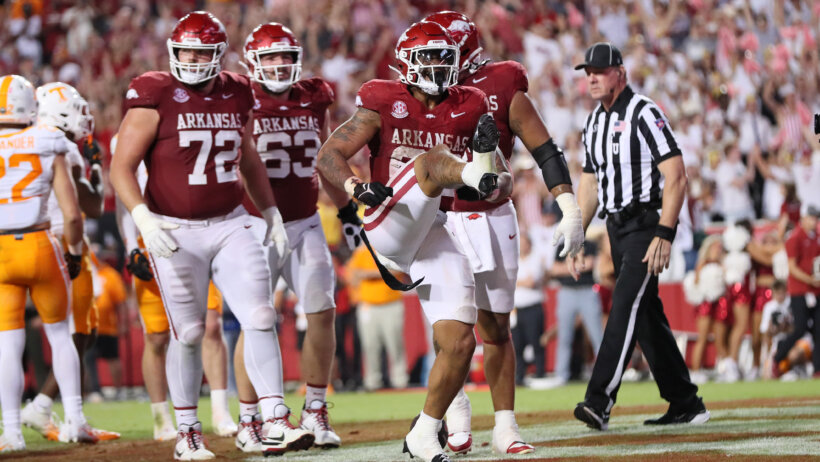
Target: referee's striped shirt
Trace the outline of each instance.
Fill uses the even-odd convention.
[[[585,150],[583,169],[584,173],[594,173],[598,181],[598,204],[609,213],[619,212],[631,202],[656,203],[660,207],[664,180],[658,168],[659,163],[681,153],[666,117],[652,100],[634,91],[627,85],[607,112],[600,103],[587,118],[582,135],[582,140]]]

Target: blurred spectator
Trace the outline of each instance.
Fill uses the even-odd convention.
[[[719,210],[726,221],[733,222],[744,219],[751,219],[755,217],[749,190],[749,183],[753,177],[753,172],[750,167],[743,164],[740,150],[734,142],[728,149],[725,159],[718,166],[715,179],[720,206]]]
[[[544,330],[544,300],[545,296],[543,286],[545,272],[543,259],[534,251],[529,234],[525,232],[520,234],[520,249],[519,268],[514,297],[515,313],[515,323],[512,330],[513,339],[516,355],[516,384],[524,384],[524,378],[530,362],[525,360],[525,352],[527,348],[531,349],[536,378],[544,377],[546,364],[544,346],[539,342]]]
[[[794,322],[791,311],[790,302],[786,288],[786,284],[782,281],[777,281],[773,286],[773,299],[765,305],[759,329],[764,338],[765,346],[773,355],[778,343],[786,338],[794,330]],[[810,364],[814,346],[811,335],[807,334],[800,338],[791,349],[785,359],[777,365],[777,371],[783,373],[782,380],[794,379],[809,375],[805,365]],[[772,378],[771,373],[764,378]]]
[[[97,261],[97,257],[93,255],[95,273],[94,278],[95,291],[99,286],[99,293],[95,298],[94,302],[97,307],[98,322],[96,343],[87,355],[91,391],[97,393],[101,391],[97,366],[97,358],[102,359],[106,364],[114,389],[113,396],[117,399],[124,399],[123,378],[123,370],[119,352],[119,332],[125,332],[127,328],[120,323],[126,324],[127,318],[125,304],[127,297],[125,284],[119,272],[106,263]],[[105,393],[110,396],[113,394]]]
[[[390,385],[394,388],[406,388],[408,380],[404,343],[404,305],[401,293],[390,289],[383,281],[373,258],[364,246],[358,246],[347,265],[351,290],[355,292],[354,298],[359,301],[357,311],[358,330],[365,361],[364,386],[368,391],[383,388],[382,359],[382,349],[386,349],[389,365]]]
[[[573,341],[577,317],[583,323],[586,333],[595,355],[598,353],[603,335],[601,318],[602,314],[601,301],[598,295],[593,289],[594,282],[593,273],[598,245],[591,241],[585,241],[584,246],[584,267],[577,281],[571,276],[565,257],[559,255],[563,247],[556,251],[555,261],[549,275],[561,285],[557,295],[556,314],[558,326],[558,343],[556,352],[555,385],[562,385],[570,379],[570,363]]]

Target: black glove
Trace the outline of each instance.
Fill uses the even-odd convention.
[[[358,207],[351,199],[347,205],[339,209],[337,216],[342,221],[342,229],[343,235],[350,250],[353,250],[361,244],[361,238],[359,234],[362,226],[362,222],[357,213]]]
[[[477,201],[481,200],[479,194],[477,190],[469,186],[464,185],[455,190],[456,196],[459,200],[470,201]]]
[[[147,258],[138,247],[130,252],[128,262],[125,267],[137,278],[144,281],[149,281],[153,279],[153,275]]]
[[[83,155],[88,162],[92,165],[97,165],[101,164],[101,150],[98,141],[89,136],[85,138],[82,142],[83,151]]]
[[[376,207],[382,203],[386,198],[393,195],[393,187],[388,187],[379,182],[371,182],[369,183],[357,183],[354,188],[353,196],[358,200],[368,206],[372,207]]]
[[[473,136],[471,147],[472,151],[484,153],[488,152],[495,151],[500,140],[500,133],[494,120],[492,115],[488,114],[483,114],[480,118]]]
[[[74,255],[68,252],[67,251],[64,255],[67,264],[68,270],[69,275],[72,280],[77,278],[81,271],[82,267],[82,255]]]

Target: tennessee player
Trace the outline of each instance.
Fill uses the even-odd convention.
[[[366,204],[364,227],[374,249],[390,263],[416,279],[425,278],[417,289],[423,310],[433,329],[433,337],[440,351],[430,372],[428,394],[423,410],[405,440],[405,452],[428,461],[449,461],[437,438],[445,411],[465,380],[475,345],[473,326],[476,320],[475,287],[468,260],[444,226],[445,214],[439,211],[444,189],[469,185],[482,198],[496,191],[495,156],[498,134],[483,93],[473,88],[454,86],[458,70],[458,47],[446,31],[434,22],[413,23],[402,35],[395,48],[400,80],[372,80],[363,84],[358,93],[356,113],[332,134],[320,150],[318,164],[325,188],[340,208],[347,206],[349,198],[343,191]],[[371,181],[366,183],[355,176],[347,161],[365,145],[369,145]],[[473,162],[461,161],[472,141]]]
[[[291,247],[282,252],[274,247],[267,248],[273,287],[281,275],[296,295],[307,318],[307,328],[301,358],[301,372],[306,384],[306,396],[299,425],[315,434],[315,447],[336,448],[342,442],[330,425],[325,401],[335,349],[335,275],[330,254],[317,211],[319,185],[315,167],[316,155],[320,146],[328,138],[329,106],[334,100],[333,89],[319,77],[300,80],[302,47],[290,29],[278,23],[268,23],[256,27],[246,39],[244,53],[256,100],[254,108],[254,140],[265,165],[272,190],[280,209]],[[265,224],[251,202],[246,200],[246,207],[257,217],[252,228],[261,242],[264,238]],[[240,415],[244,426],[251,425],[254,415]],[[252,406],[245,406],[242,412],[255,413]]]
[[[495,410],[495,425],[493,431],[493,451],[505,454],[523,454],[533,452],[534,447],[522,441],[513,413],[515,390],[515,356],[510,334],[509,316],[514,306],[513,299],[518,271],[519,235],[516,212],[509,198],[513,187],[502,175],[498,184],[508,186],[495,201],[476,201],[468,195],[458,194],[448,215],[447,224],[469,256],[476,283],[476,300],[478,307],[478,329],[484,344],[485,368]],[[563,154],[551,138],[541,118],[527,94],[528,84],[526,72],[522,65],[513,61],[494,62],[482,61],[478,30],[471,20],[462,14],[450,10],[428,15],[424,20],[435,22],[447,30],[460,47],[459,84],[478,88],[486,93],[492,113],[497,121],[501,135],[499,147],[507,162],[511,158],[514,138],[519,137],[541,168],[546,183],[562,210],[563,218],[555,231],[554,245],[563,237],[564,249],[561,256],[577,254],[584,239],[580,210],[573,195],[570,177]],[[448,445],[455,453],[466,454],[472,447],[470,427],[471,410],[468,396],[461,389],[448,410],[447,419],[449,432]]]
[[[177,433],[169,413],[166,394],[167,384],[165,369],[166,356],[170,335],[170,327],[158,286],[154,278],[146,253],[145,245],[133,220],[119,199],[116,210],[119,228],[125,247],[129,251],[127,267],[133,276],[134,289],[144,333],[145,343],[142,359],[142,373],[151,404],[151,410],[154,423],[154,439],[161,441],[174,439]],[[207,307],[202,352],[203,369],[211,389],[212,423],[215,433],[220,436],[233,436],[237,431],[237,426],[231,418],[227,400],[227,350],[222,334],[221,316],[222,312],[222,296],[212,281],[208,286]],[[145,164],[141,161],[136,173],[140,187],[143,192],[149,176]],[[110,150],[115,153],[118,135],[111,139]]]
[[[173,457],[182,460],[212,459],[215,455],[205,447],[197,414],[197,404],[202,375],[201,342],[204,334],[209,277],[213,279],[243,327],[245,364],[250,379],[260,398],[261,413],[264,420],[263,451],[272,455],[312,446],[314,435],[289,423],[290,410],[284,405],[280,352],[274,328],[275,312],[271,302],[270,272],[264,257],[264,246],[251,233],[249,216],[241,204],[245,190],[265,219],[267,232],[279,245],[286,245],[287,237],[262,164],[252,139],[254,103],[249,78],[221,69],[221,60],[227,48],[227,35],[221,22],[210,13],[197,11],[184,16],[175,26],[168,41],[171,72],[149,72],[135,78],[129,86],[124,103],[125,115],[120,127],[116,153],[111,164],[111,181],[120,199],[130,213],[145,243],[172,331],[166,359],[166,373],[179,429]],[[134,171],[144,158],[148,178],[143,197]]]
[[[88,217],[97,218],[101,215],[103,200],[102,171],[98,157],[89,156],[90,178],[85,177],[86,164],[75,142],[82,140],[85,144],[93,132],[94,120],[89,111],[88,104],[75,88],[62,82],[55,82],[38,87],[36,91],[39,123],[62,131],[71,142],[65,158],[75,185],[81,210]],[[96,311],[89,250],[84,238],[80,274],[72,280],[71,315],[73,331],[72,335],[79,357],[83,358],[86,351],[93,345],[96,335]],[[47,378],[35,399],[24,407],[21,414],[23,424],[34,429],[50,440],[59,441],[59,428],[52,419],[52,403],[58,392],[57,384],[52,371]],[[48,200],[48,212],[52,232],[65,248],[66,242],[63,230],[63,217],[56,196],[53,191]],[[101,439],[109,440],[119,438],[117,433],[94,429],[96,435]],[[84,377],[84,361],[80,361],[79,377]]]
[[[22,356],[25,342],[24,317],[26,298],[29,294],[41,318],[51,347],[54,372],[62,397],[67,421],[60,434],[66,440],[89,442],[97,441],[83,414],[79,370],[79,356],[71,338],[67,317],[70,294],[70,278],[79,275],[82,250],[83,223],[74,187],[65,158],[70,143],[61,131],[45,126],[35,126],[37,106],[33,87],[25,78],[15,75],[0,76],[0,301],[0,368],[4,372],[0,387],[0,405],[3,411],[3,434],[0,438],[0,451],[20,450],[26,448],[21,431],[20,406],[23,384]],[[62,211],[67,248],[65,259],[60,244],[49,231],[47,200],[53,188]]]

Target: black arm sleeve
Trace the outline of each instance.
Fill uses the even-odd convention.
[[[571,185],[571,179],[567,164],[562,151],[555,143],[552,138],[540,146],[534,149],[531,153],[534,159],[541,169],[543,177],[548,188],[552,189],[557,186],[564,184]]]

